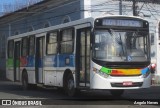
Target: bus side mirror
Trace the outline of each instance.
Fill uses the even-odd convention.
[[[154,74],[155,72],[156,64],[151,64],[151,73]]]

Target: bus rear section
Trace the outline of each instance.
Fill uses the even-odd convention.
[[[71,96],[75,93],[75,89],[80,87],[81,84],[85,89],[87,84],[88,86],[90,75],[89,77],[90,67],[90,53],[90,41],[93,18],[89,18],[87,19],[83,19],[63,24],[29,32],[9,37],[8,39],[7,60],[6,75],[9,80],[22,83],[23,89],[26,90],[31,88],[35,88],[38,84],[45,87],[52,87],[63,88],[67,94]],[[84,77],[81,69],[82,65],[81,63],[85,64],[85,68],[83,70],[87,69]],[[85,52],[81,53],[76,53],[81,50],[77,49],[80,48]],[[81,62],[77,59],[81,58]]]

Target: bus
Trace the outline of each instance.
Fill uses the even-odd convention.
[[[9,37],[8,36],[7,43],[7,60],[6,75],[9,80],[17,82],[21,82],[24,90],[41,85],[46,87],[51,86],[59,88],[63,88],[66,93],[70,96],[74,96],[78,91],[83,90],[109,90],[112,95],[118,96],[122,95],[125,89],[132,89],[149,88],[151,84],[151,67],[150,48],[149,27],[149,22],[138,17],[124,16],[104,16],[106,17],[92,18],[87,18],[74,21],[25,33]]]
[[[159,72],[160,68],[160,20],[159,20],[156,25],[155,29],[151,31],[151,63],[152,65],[154,70],[152,71],[155,71],[152,78],[152,85],[155,86],[160,86],[160,70]]]

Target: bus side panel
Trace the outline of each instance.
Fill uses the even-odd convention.
[[[71,54],[61,54],[59,55],[58,56],[58,63],[57,67],[75,67],[75,55]]]
[[[28,77],[29,79],[28,78],[28,83],[32,84],[36,84],[35,75],[35,69],[31,68],[27,68]]]
[[[57,71],[56,74],[56,86],[62,87],[63,85],[63,79],[64,71]]]
[[[56,86],[63,86],[63,79],[64,71],[67,69],[71,69],[69,70],[73,71],[75,70],[74,66],[75,68],[75,56],[72,54],[62,54],[58,55],[46,56],[44,60],[45,61],[44,64],[44,72],[45,76],[44,74],[45,85]]]
[[[13,63],[13,59],[8,59],[6,64],[7,68],[6,71],[6,75],[7,79],[12,80],[10,81],[14,81],[14,72]]]
[[[56,82],[56,76],[57,62],[57,55],[55,55],[49,56],[51,55],[47,56],[44,58],[44,84],[47,85],[51,86],[55,86]]]
[[[26,57],[21,57],[20,60],[20,65],[21,69],[20,67],[21,71],[21,77],[22,75],[23,70],[24,72],[24,68],[27,72],[28,76],[28,83],[32,84],[36,84],[35,73],[35,57],[33,56],[30,56]]]

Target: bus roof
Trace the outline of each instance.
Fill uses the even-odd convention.
[[[8,37],[8,40],[13,39],[20,38],[26,36],[30,36],[31,35],[45,33],[49,31],[56,30],[63,28],[65,28],[78,25],[81,24],[88,23],[92,23],[94,20],[95,19],[91,17],[89,18],[83,19],[72,21],[70,22],[57,25],[48,27],[47,28],[43,28],[29,32],[24,33],[12,36]]]
[[[105,15],[102,16],[94,17],[94,19],[100,18],[111,17],[122,17],[135,18],[147,21],[148,20],[146,20],[143,18],[139,16],[133,16],[121,15],[110,15],[104,16]]]
[[[63,28],[65,28],[78,25],[88,23],[92,24],[90,25],[93,26],[93,24],[94,20],[98,18],[113,17],[122,17],[135,18],[145,20],[143,18],[135,16],[131,16],[119,15],[108,15],[106,16],[94,17],[93,19],[93,17],[82,19],[77,20],[66,23],[61,24],[53,26],[47,27],[48,28],[43,28],[29,32],[24,33],[8,37],[8,39],[6,40],[21,38],[25,36],[29,36],[37,34],[45,33],[49,31],[56,30]]]

